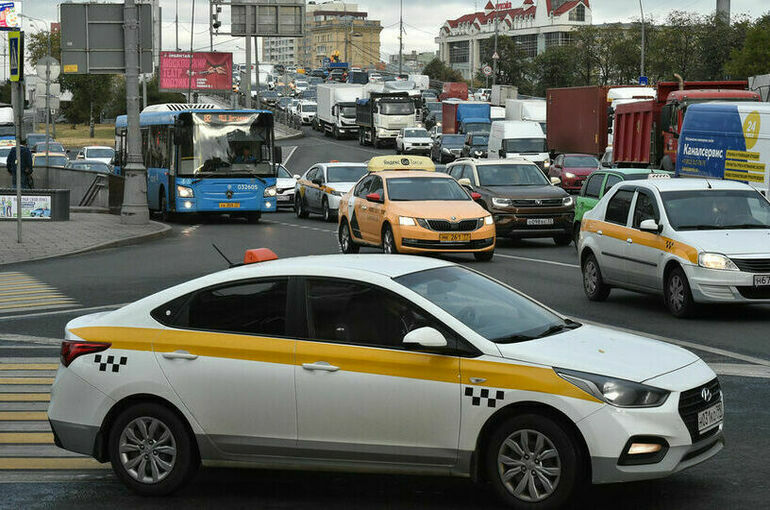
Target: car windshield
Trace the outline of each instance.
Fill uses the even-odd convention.
[[[53,142],[48,142],[48,152],[64,152],[64,148],[61,144]],[[46,152],[46,142],[41,142],[35,145],[35,152]]]
[[[277,177],[280,178],[290,179],[293,177],[283,165],[279,165],[278,168],[277,173]]]
[[[488,145],[489,137],[486,135],[474,135],[476,136],[472,136],[470,142],[471,142],[471,146],[476,147],[487,147]]]
[[[484,338],[497,343],[512,343],[532,340],[578,327],[578,323],[566,321],[524,296],[505,286],[466,268],[459,266],[450,266],[413,273],[395,278],[395,281],[420,295],[445,311]]]
[[[700,189],[702,190],[670,191],[661,193],[662,200],[671,226],[676,230],[713,230],[736,229],[770,229],[770,203],[756,190],[726,190]]]
[[[406,178],[391,178],[387,180],[388,198],[393,201],[428,201],[445,200],[449,201],[472,200],[468,195],[454,179],[435,177],[410,177]]]
[[[547,152],[546,141],[544,138],[519,138],[517,139],[507,139],[503,141],[503,147],[506,153],[542,153]]]
[[[477,168],[479,179],[480,186],[541,186],[550,184],[543,173],[536,165],[530,164],[495,164],[493,165],[478,165]]]
[[[355,118],[356,114],[356,107],[354,106],[341,106],[340,110],[342,117]]]
[[[404,131],[404,137],[417,138],[425,138],[429,137],[427,130],[423,129],[408,129]]]
[[[592,156],[584,155],[586,156],[565,156],[563,167],[598,167],[599,163],[598,159]]]
[[[28,134],[27,137],[27,141],[30,146],[33,146],[42,141],[45,141],[46,137],[46,135],[42,134]],[[51,141],[53,142],[52,138]]]
[[[327,168],[327,182],[357,182],[363,175],[367,173],[367,167],[363,165],[361,166],[333,166]]]
[[[414,104],[410,101],[408,102],[380,102],[380,113],[386,115],[409,115],[414,113]]]
[[[104,163],[98,162],[71,162],[69,165],[70,168],[88,170],[109,173],[110,169],[108,165]]]
[[[43,166],[64,167],[67,163],[69,159],[65,156],[49,156],[47,159],[44,155],[40,157],[36,157],[33,162],[34,166]]]
[[[465,139],[464,135],[442,135],[442,145],[452,147],[463,147]]]
[[[442,111],[442,104],[438,102],[427,102],[425,105],[428,111],[432,113],[434,112],[438,112]]]
[[[92,148],[85,150],[85,154],[87,158],[112,158],[114,155],[114,150],[109,148]]]
[[[0,125],[0,136],[15,136],[15,126],[13,125]]]

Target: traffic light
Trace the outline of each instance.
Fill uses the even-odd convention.
[[[220,28],[221,24],[221,22],[218,18],[219,12],[220,14],[222,10],[221,6],[217,5],[215,11],[212,16],[212,26],[215,30],[216,29]]]

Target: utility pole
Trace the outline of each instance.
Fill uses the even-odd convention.
[[[259,109],[261,108],[260,90],[260,78],[258,46],[258,40],[257,36],[254,36],[254,55],[256,75],[255,79],[255,83],[257,92],[256,97],[256,108]]]
[[[399,31],[399,74],[402,74],[403,58],[403,0],[400,0],[400,8]]]
[[[242,80],[241,87],[246,96],[244,105],[247,109],[251,108],[252,103],[251,100],[251,82],[252,70],[251,47],[250,36],[245,36],[245,49],[246,67],[245,84],[242,75]]]
[[[50,70],[51,60],[50,62],[51,54],[51,42],[50,23],[47,38],[47,56],[45,77],[46,81],[46,87],[45,92],[46,96],[45,100],[46,118],[46,143],[45,147],[46,157],[46,166],[50,166],[49,155],[49,139],[51,118],[50,111],[50,88],[51,74]],[[23,110],[23,100],[22,102],[22,112]],[[21,168],[18,164],[16,168]],[[17,176],[21,175],[17,171]]]
[[[179,40],[179,24],[178,11],[179,9],[178,4],[178,0],[176,0],[175,7],[176,7],[175,14],[175,47],[176,51],[180,51]]]
[[[192,8],[190,30],[190,42],[188,74],[188,93],[187,102],[192,104],[192,66],[193,60],[194,38],[194,31],[195,9],[195,0],[192,0]]]
[[[640,9],[641,15],[641,54],[640,73],[640,77],[645,75],[645,29],[644,14],[643,9],[642,0],[639,0]]]
[[[494,58],[497,56],[498,40],[498,19],[497,6],[495,6],[493,11],[494,15],[494,31],[493,66],[492,85],[494,86],[496,83],[498,66],[498,62],[499,58]]]
[[[123,203],[121,211],[121,223],[134,225],[147,224],[149,220],[149,213],[147,203],[147,187],[146,170],[143,163],[139,119],[139,88],[138,84],[139,66],[139,28],[137,7],[134,0],[125,0],[124,9],[124,35],[126,78],[127,124],[127,157],[124,173],[125,178]]]

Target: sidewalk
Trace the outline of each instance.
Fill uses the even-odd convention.
[[[167,225],[152,221],[146,226],[121,225],[119,215],[92,213],[70,213],[70,221],[57,222],[38,220],[23,220],[22,231],[22,244],[17,243],[17,225],[15,221],[0,221],[0,266],[17,262],[23,262],[79,253],[91,250],[122,245],[165,236],[172,229]]]
[[[300,138],[304,136],[303,131],[291,128],[283,124],[275,122],[274,126],[275,136],[277,141],[288,140]]]

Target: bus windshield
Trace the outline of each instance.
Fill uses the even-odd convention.
[[[187,139],[182,147],[182,158],[179,175],[212,176],[275,176],[275,170],[270,161],[269,127],[258,122],[260,113],[193,113],[192,140]]]

